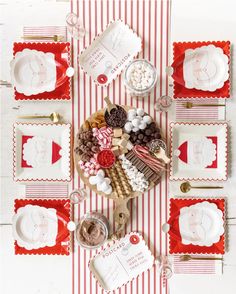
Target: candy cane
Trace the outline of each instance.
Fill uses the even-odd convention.
[[[138,145],[134,146],[133,150],[137,157],[140,159],[146,164],[153,170],[158,173],[163,170],[165,166],[159,159],[152,156],[149,152],[147,147],[139,146],[141,145]]]

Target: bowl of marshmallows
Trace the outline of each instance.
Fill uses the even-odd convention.
[[[156,69],[151,63],[146,60],[142,59],[134,59],[127,67],[124,76],[124,81],[127,91],[130,95],[137,96],[141,97],[146,96],[151,92],[155,85],[157,81],[157,73]]]

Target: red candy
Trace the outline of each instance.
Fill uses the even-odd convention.
[[[114,164],[115,160],[115,156],[113,152],[109,149],[104,149],[100,151],[97,155],[97,161],[101,167],[105,168],[109,168]]]

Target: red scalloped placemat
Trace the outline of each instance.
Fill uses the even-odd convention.
[[[222,88],[217,90],[213,92],[194,89],[188,89],[174,81],[174,93],[173,97],[176,98],[229,98],[230,96],[230,80],[227,80]],[[173,45],[173,63],[174,63],[176,59],[180,56],[184,54],[185,50],[189,49],[193,49],[206,45],[210,45],[210,44],[214,45],[223,49],[224,53],[228,56],[230,62],[230,41],[204,41],[202,42],[174,42]]]
[[[188,207],[194,204],[202,202],[207,201],[211,203],[215,203],[219,209],[223,212],[223,217],[225,217],[225,199],[221,198],[214,198],[197,199],[190,198],[192,199],[180,198],[176,199],[171,197],[170,202],[170,220],[172,217],[171,224],[172,230],[174,233],[172,234],[170,228],[169,241],[169,253],[172,254],[225,254],[225,239],[224,234],[221,236],[219,242],[216,243],[209,247],[205,246],[191,245],[193,244],[187,245],[182,244],[179,229],[178,217],[181,208],[186,206]]]
[[[13,46],[13,55],[15,56],[16,53],[21,51],[27,48],[29,49],[33,49],[44,52],[50,52],[55,54],[55,60],[66,67],[70,66],[70,43],[66,42],[62,42],[54,43],[52,42],[48,43],[44,42],[44,43],[35,42],[29,43],[31,42],[15,42]],[[18,100],[58,100],[56,99],[63,100],[70,100],[70,78],[67,78],[63,84],[55,89],[54,91],[41,93],[39,94],[28,96],[18,92],[15,89],[15,99]],[[68,59],[62,57],[62,53],[67,53],[69,57]],[[57,69],[57,79],[58,77],[58,71]]]
[[[47,255],[70,255],[70,234],[67,228],[67,224],[70,220],[70,199],[15,199],[14,213],[16,213],[19,208],[28,205],[28,204],[41,206],[47,208],[53,208],[57,210],[57,216],[64,219],[58,222],[58,232],[61,232],[57,236],[56,245],[52,247],[47,246],[39,249],[28,250],[22,247],[18,246],[17,242],[15,240],[15,254],[20,255],[42,255],[40,254]],[[63,221],[65,222],[63,225]]]

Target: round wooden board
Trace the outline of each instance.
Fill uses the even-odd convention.
[[[119,224],[119,216],[116,214],[121,212],[125,214],[127,218],[129,218],[129,214],[127,210],[127,205],[128,201],[132,198],[134,198],[143,194],[140,192],[132,192],[129,197],[123,198],[118,197],[117,192],[113,192],[109,195],[104,194],[106,193],[101,192],[96,189],[96,185],[92,185],[89,183],[89,179],[84,176],[84,172],[81,169],[79,165],[80,156],[73,151],[74,159],[74,163],[78,174],[86,186],[97,194],[103,196],[107,198],[112,199],[116,202],[116,212],[114,216],[117,223],[118,222]],[[99,114],[104,114],[104,113],[106,109],[104,108],[103,108],[92,114],[92,116],[86,120],[91,120],[92,118],[97,116]],[[133,107],[125,106],[121,106],[127,111],[130,109],[135,108]],[[74,151],[77,146],[77,134],[75,139],[74,146]],[[152,183],[149,187],[147,191],[155,186]],[[79,130],[78,131],[78,132],[83,128],[84,124],[83,124]]]

